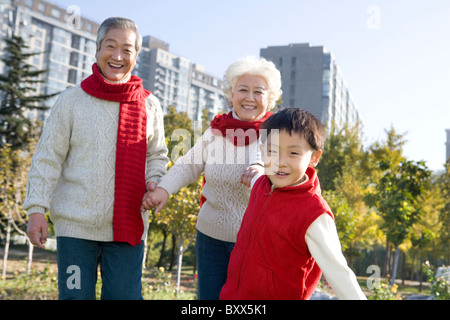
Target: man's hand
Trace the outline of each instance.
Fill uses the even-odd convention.
[[[30,240],[32,244],[40,248],[45,249],[45,244],[47,240],[48,234],[48,225],[45,216],[39,213],[34,213],[29,216],[29,220],[27,226],[27,233]]]
[[[165,189],[157,187],[154,191],[149,190],[145,194],[143,198],[141,207],[141,211],[148,210],[155,207],[156,205],[155,214],[159,213],[159,211],[163,209],[168,200],[169,196],[168,192]]]

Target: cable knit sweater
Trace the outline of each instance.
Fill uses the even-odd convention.
[[[176,193],[183,187],[196,181],[204,171],[205,182],[203,194],[207,200],[200,209],[197,222],[197,229],[208,236],[222,241],[235,242],[236,238],[250,195],[250,190],[240,183],[241,175],[245,168],[254,163],[261,163],[257,140],[247,146],[236,146],[226,138],[213,134],[212,129],[208,128],[203,135],[186,155],[179,158],[174,166],[169,169],[167,173],[161,180],[158,186],[165,189],[170,194]]]
[[[116,146],[120,103],[101,100],[87,94],[77,85],[61,93],[48,118],[33,158],[27,181],[27,195],[23,207],[29,214],[50,212],[50,217],[55,227],[56,236],[72,237],[100,241],[113,241],[113,231],[112,222],[113,216]],[[163,116],[159,101],[151,94],[146,100],[147,114],[147,148],[146,181],[157,181],[165,174],[168,161],[164,135]],[[144,212],[143,217],[145,229],[142,238],[146,236],[148,228],[148,212]]]

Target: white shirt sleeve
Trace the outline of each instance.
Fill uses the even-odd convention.
[[[252,189],[255,183],[262,175],[258,174],[257,174],[252,178],[251,183],[251,184],[250,188]]]
[[[352,270],[348,266],[345,257],[343,256],[339,239],[334,221],[327,213],[323,213],[319,218],[314,221],[308,229],[305,238],[309,251],[321,269],[328,283],[329,283],[339,299],[346,300],[365,300],[367,299],[361,289]]]

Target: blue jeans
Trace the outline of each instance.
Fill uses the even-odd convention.
[[[104,242],[64,237],[57,237],[57,244],[58,281],[59,299],[64,300],[96,300],[96,294],[95,290],[97,281],[98,266],[100,265],[101,276],[102,280],[101,297],[102,300],[142,300],[142,286],[141,282],[144,247],[143,243],[134,247],[126,243],[118,242]]]
[[[234,243],[217,240],[206,235],[197,230],[196,247],[196,254],[198,273],[198,300],[219,300],[220,292],[226,281],[229,261],[231,253],[234,247]]]

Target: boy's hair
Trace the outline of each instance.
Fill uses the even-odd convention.
[[[286,130],[291,136],[293,132],[305,138],[306,140],[314,150],[324,150],[325,134],[323,126],[319,120],[314,115],[307,111],[296,107],[290,107],[288,108],[284,108],[267,119],[262,125],[262,129],[266,130],[267,135],[262,135],[262,140],[270,134],[272,130]]]

